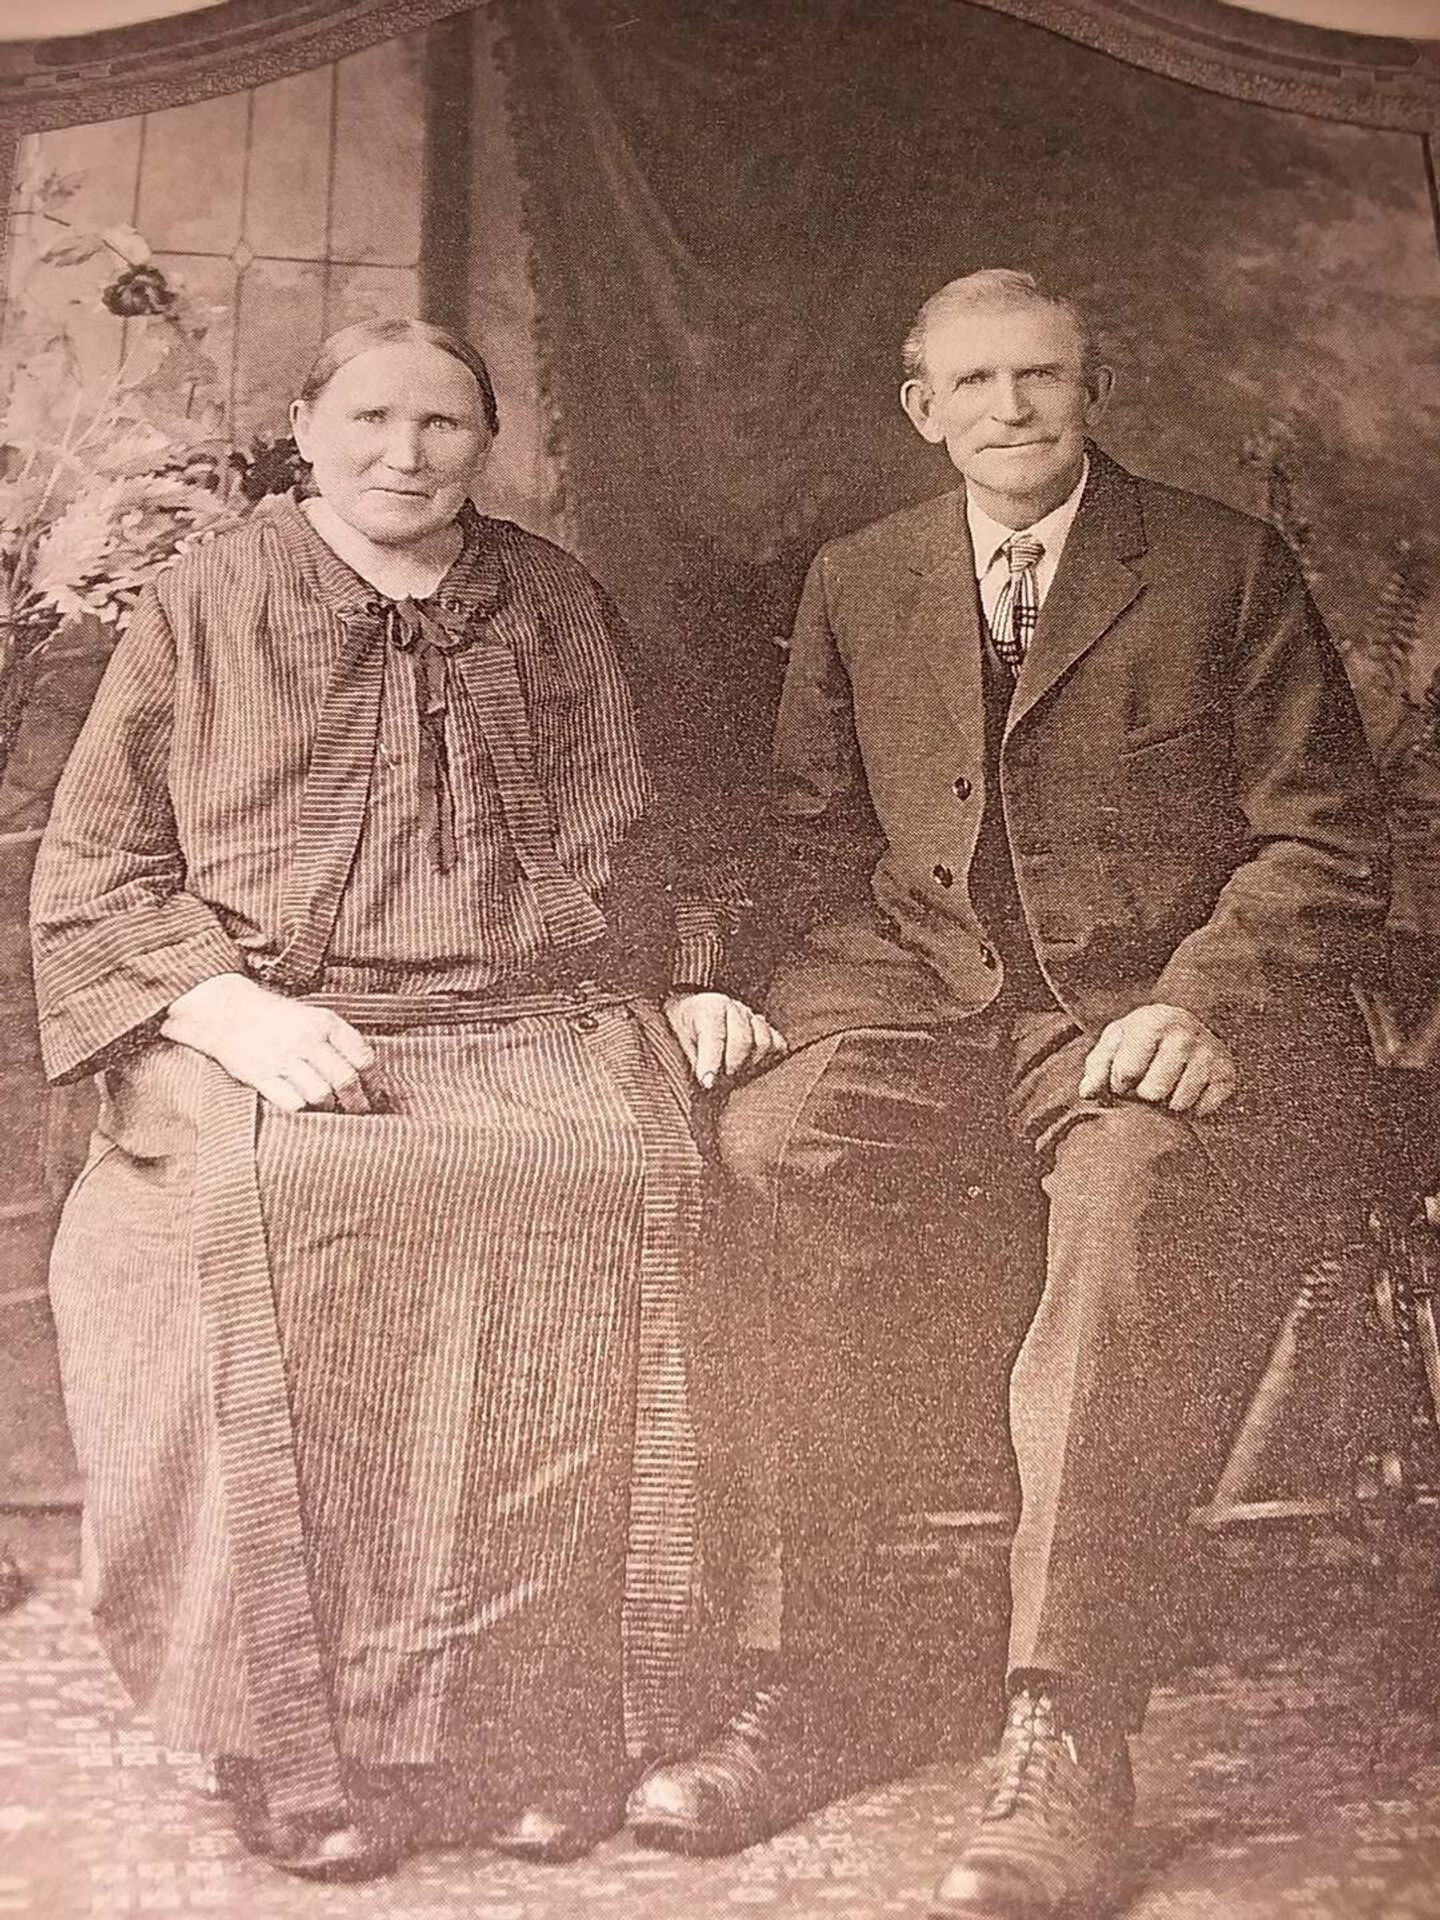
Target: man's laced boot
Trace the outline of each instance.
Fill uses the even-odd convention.
[[[969,1842],[935,1893],[930,1920],[1099,1920],[1113,1909],[1122,1889],[1124,1856],[1133,1818],[1134,1790],[1124,1732],[1067,1725],[1057,1693],[1025,1687],[1014,1695],[995,1765],[994,1784]]]
[[[700,1856],[730,1855],[772,1836],[860,1785],[864,1769],[842,1733],[832,1707],[822,1707],[819,1691],[799,1682],[782,1682],[760,1689],[710,1742],[690,1757],[666,1762],[651,1771],[630,1795],[626,1822],[640,1844],[665,1851]]]

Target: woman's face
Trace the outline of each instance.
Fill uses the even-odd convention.
[[[295,402],[290,420],[302,456],[310,463],[318,493],[342,520],[378,546],[402,546],[423,540],[453,522],[488,454],[492,439],[484,420],[479,385],[471,371],[450,354],[425,342],[379,344],[343,364],[312,402]]]

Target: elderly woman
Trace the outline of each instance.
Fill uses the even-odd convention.
[[[573,1857],[622,1821],[628,1732],[663,1743],[670,1666],[687,1623],[692,1510],[680,1326],[702,1177],[686,1114],[692,1086],[756,1063],[783,1041],[713,983],[738,900],[658,822],[605,596],[572,557],[468,503],[498,425],[493,390],[479,353],[438,328],[395,320],[349,328],[327,342],[291,416],[314,490],[265,502],[242,528],[183,558],[139,604],[66,772],[38,864],[34,900],[37,987],[48,1071],[56,1081],[98,1071],[103,1102],[91,1153],[64,1211],[51,1279],[69,1409],[87,1486],[87,1571],[97,1624],[120,1676],[169,1745],[215,1755],[244,1840],[287,1871],[321,1879],[370,1878],[422,1841],[435,1807],[486,1806],[491,1844],[534,1858]]]

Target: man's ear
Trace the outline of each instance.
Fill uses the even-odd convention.
[[[1084,418],[1087,426],[1092,427],[1098,424],[1107,410],[1115,384],[1115,373],[1113,368],[1104,364],[1098,364],[1092,370],[1087,383],[1087,398]]]
[[[307,410],[301,400],[291,402],[288,415],[291,432],[302,458],[308,458],[305,448]]]
[[[916,431],[929,443],[937,444],[944,439],[943,428],[935,416],[933,392],[927,380],[912,376],[902,384],[899,395],[902,408]]]

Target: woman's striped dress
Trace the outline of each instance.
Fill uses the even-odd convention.
[[[65,1208],[51,1275],[69,1412],[87,1482],[87,1573],[98,1626],[121,1677],[172,1746],[260,1757],[277,1814],[332,1805],[343,1763],[457,1763],[500,1790],[602,1777],[631,1749],[673,1737],[674,1660],[693,1611],[694,1451],[686,1408],[682,1337],[700,1232],[702,1166],[689,1130],[687,1073],[653,997],[664,978],[705,984],[737,903],[661,835],[614,649],[614,614],[578,563],[515,527],[465,513],[465,549],[424,620],[402,619],[342,564],[289,497],[179,565],[145,600],[118,651],[63,782],[36,872],[36,982],[48,1068],[56,1079],[99,1070],[104,1102],[91,1156]],[[201,979],[232,970],[331,1005],[372,1039],[371,1113],[273,1113],[206,1058],[157,1036],[168,1002]],[[449,809],[449,859],[438,858],[438,808]]]

